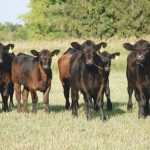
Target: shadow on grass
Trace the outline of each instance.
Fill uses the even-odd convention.
[[[64,105],[50,105],[50,110],[53,112],[61,112],[66,111],[66,110]]]
[[[121,108],[125,106],[125,108],[127,104],[125,102],[119,103],[121,102],[114,102],[112,103],[113,109],[114,110],[110,111],[106,109],[108,117],[119,115],[121,115],[125,113],[127,112],[125,111]]]
[[[63,105],[49,105],[50,111],[55,112],[60,112],[65,111],[65,106]],[[40,110],[44,110],[45,108],[45,106],[43,102],[38,102],[37,105],[37,111]],[[30,113],[32,109],[32,103],[29,103],[27,106],[27,107],[29,111]],[[13,111],[17,111],[17,105],[15,105],[13,109]],[[0,113],[2,113],[2,107],[0,107]],[[23,104],[21,104],[21,108],[23,111]],[[10,110],[9,112],[11,112]]]
[[[105,108],[104,110],[106,114],[110,117],[112,116],[121,115],[127,112],[121,109],[121,107],[126,106],[126,103],[114,102],[113,102],[113,110],[111,111],[109,111]],[[58,105],[50,105],[49,107],[51,112],[57,112],[55,113],[60,112],[66,111],[65,107],[64,105],[60,105],[56,104]],[[43,102],[38,102],[37,105],[37,111],[40,110],[44,110],[45,107]],[[92,113],[94,116],[95,117],[99,117],[99,112],[96,112],[96,111],[92,109]],[[28,106],[29,112],[31,112],[32,108],[32,103],[29,103]],[[82,109],[84,109],[84,103],[80,103],[80,104],[79,108]],[[15,106],[14,107],[13,111],[16,111],[17,109],[17,105]],[[0,113],[2,112],[2,108],[0,106]],[[21,106],[22,110],[23,108],[23,103]]]
[[[106,104],[104,106],[104,111],[106,114],[106,116],[107,114],[109,119],[111,116],[121,115],[127,112],[123,110],[122,107],[126,106],[126,103],[122,102],[123,103],[118,102],[114,102],[112,103],[113,107],[113,110],[111,110],[113,111],[107,110],[106,106],[105,108]],[[96,112],[93,108],[92,110],[93,118],[101,116],[99,114],[99,112]],[[80,109],[82,106],[84,109],[84,103],[81,103],[80,105]]]

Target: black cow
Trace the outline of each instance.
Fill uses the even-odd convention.
[[[111,60],[115,58],[115,57],[121,55],[119,54],[121,53],[117,52],[111,54],[106,51],[103,51],[101,54],[99,51],[99,55],[101,58],[102,62],[104,66],[104,72],[106,77],[107,75],[108,81],[107,79],[107,83],[105,87],[105,94],[107,98],[107,110],[112,110],[112,103],[110,97],[110,92],[109,81],[109,77],[111,64]]]
[[[149,107],[150,89],[150,43],[147,41],[143,40],[139,40],[133,45],[132,45],[129,43],[125,43],[123,44],[124,48],[132,52],[128,55],[127,62],[127,71],[126,69],[128,84],[128,89],[129,99],[127,107],[129,109],[127,110],[132,109],[132,97],[133,89],[135,92],[135,97],[138,103],[139,109],[138,116],[143,118],[149,115]]]
[[[13,53],[9,53],[10,48],[14,49],[14,44],[2,45],[4,44],[0,43],[0,91],[2,99],[3,104],[2,105],[2,110],[6,112],[7,111],[11,110],[12,109],[14,105],[13,102],[13,98],[14,88],[13,84],[11,80],[11,67],[12,61],[14,57],[14,54]],[[8,98],[10,95],[10,99],[9,108],[8,105]]]
[[[36,106],[38,99],[36,92],[38,90],[42,92],[43,92],[43,99],[45,106],[45,111],[48,112],[49,112],[49,93],[51,88],[52,72],[51,67],[52,57],[60,52],[59,50],[55,50],[51,52],[49,50],[45,49],[40,52],[35,51],[37,50],[32,50],[31,52],[35,57],[29,55],[23,54],[17,54],[19,55],[15,57],[12,63],[12,82],[13,80],[16,95],[17,103],[17,112],[21,112],[21,85],[25,86],[24,87],[23,92],[22,91],[24,105],[23,112],[28,112],[27,104],[29,91],[31,93],[32,101],[32,112],[36,113],[37,109]]]
[[[86,40],[81,46],[79,43],[75,42],[71,43],[72,47],[79,50],[75,52],[71,58],[70,63],[70,77],[69,79],[71,87],[72,108],[72,113],[73,117],[77,117],[77,104],[79,97],[78,92],[79,94],[79,89],[83,95],[85,104],[85,109],[87,120],[91,119],[90,109],[92,101],[92,97],[93,98],[100,111],[101,117],[102,120],[106,120],[106,117],[103,108],[103,96],[105,88],[107,81],[107,77],[105,77],[104,65],[100,57],[96,52],[102,47],[106,47],[107,44],[103,42],[96,45],[95,43],[89,40]],[[104,69],[99,69],[102,68]]]

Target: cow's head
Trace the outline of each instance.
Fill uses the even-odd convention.
[[[145,61],[146,57],[148,57],[150,54],[150,43],[148,41],[144,40],[140,40],[133,45],[129,43],[125,43],[124,42],[123,47],[129,51],[134,51],[136,56],[136,61],[141,63]]]
[[[112,58],[113,60],[116,56],[120,56],[120,54],[121,53],[117,52],[111,54],[106,51],[101,52],[103,53],[99,53],[99,55],[102,61],[104,67],[104,71],[109,72],[110,72],[111,60]]]
[[[88,65],[92,65],[94,62],[94,55],[102,46],[103,48],[107,46],[107,43],[103,42],[102,42],[98,44],[96,44],[90,40],[88,40],[86,41],[81,45],[80,44],[76,42],[72,42],[71,45],[72,47],[76,49],[81,51],[86,64]]]
[[[0,43],[0,64],[2,64],[4,60],[5,56],[5,55],[9,53],[9,50],[14,48],[14,44],[2,45],[4,44]]]
[[[51,53],[49,50],[45,49],[39,52],[35,50],[31,50],[31,53],[39,59],[39,63],[42,68],[42,69],[46,70],[50,68],[52,59],[53,56],[58,54],[60,51],[61,50],[53,50]]]

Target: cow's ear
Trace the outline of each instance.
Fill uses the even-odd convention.
[[[57,49],[51,52],[51,56],[58,55],[60,51],[60,50]]]
[[[107,43],[106,42],[102,42],[96,45],[97,52],[99,50],[100,50],[101,47],[105,48],[107,45]]]
[[[132,45],[129,43],[124,43],[123,46],[126,50],[130,51],[134,51],[135,50],[134,45]]]
[[[74,49],[80,50],[81,49],[81,45],[80,44],[76,42],[72,42],[71,45]]]
[[[111,59],[114,59],[116,56],[120,56],[120,53],[118,52],[116,52],[110,55],[111,57]]]
[[[38,57],[39,56],[39,52],[35,50],[31,50],[31,52],[30,50],[31,54]]]
[[[6,51],[7,50],[8,51],[14,48],[14,44],[9,44],[4,47]]]

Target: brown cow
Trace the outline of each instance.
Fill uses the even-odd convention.
[[[14,82],[14,86],[16,95],[17,103],[17,111],[20,112],[21,110],[20,105],[21,107],[21,85],[25,86],[24,87],[23,92],[23,97],[24,107],[23,112],[28,112],[27,105],[28,94],[29,92],[30,91],[32,99],[32,112],[36,112],[37,110],[36,106],[38,98],[36,92],[36,90],[43,92],[43,100],[45,104],[45,111],[48,112],[49,112],[49,93],[51,88],[52,72],[50,67],[51,65],[52,57],[60,52],[59,50],[55,50],[51,52],[49,50],[45,49],[40,52],[38,52],[35,50],[31,50],[31,52],[35,57],[28,55],[24,54],[20,54],[15,57],[12,63],[12,81]]]
[[[69,96],[70,86],[69,82],[70,72],[70,60],[74,52],[75,54],[76,50],[73,48],[69,48],[64,54],[64,55],[59,58],[58,61],[59,74],[60,80],[62,84],[64,90],[64,94],[66,101],[66,102],[65,106],[67,110],[70,108]]]

